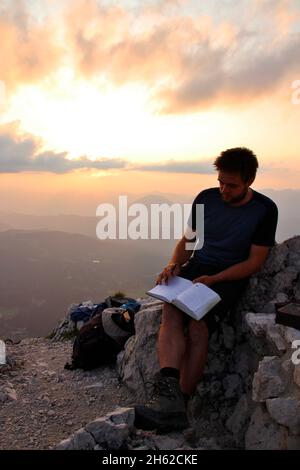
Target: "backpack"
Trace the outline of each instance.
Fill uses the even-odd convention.
[[[114,307],[106,309],[92,317],[80,330],[74,341],[71,364],[67,363],[64,368],[71,370],[78,368],[86,370],[90,370],[103,365],[107,365],[115,362],[118,353],[123,349],[127,339],[135,333],[134,324],[134,320],[135,310],[140,309],[140,304],[131,298],[130,302],[133,300],[134,304],[131,303],[132,310],[126,310]],[[111,300],[111,305],[116,301]]]

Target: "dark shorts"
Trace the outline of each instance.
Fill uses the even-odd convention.
[[[220,323],[226,315],[234,306],[242,294],[248,282],[248,279],[241,279],[243,280],[219,282],[209,287],[221,296],[220,302],[204,316],[202,320],[206,323],[210,336],[218,327]],[[192,258],[185,266],[181,268],[180,276],[187,279],[192,280],[202,275],[213,275],[225,269],[224,267],[207,265],[203,264],[200,265]],[[190,319],[186,314],[187,320]]]

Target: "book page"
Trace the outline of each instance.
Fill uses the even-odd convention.
[[[194,284],[190,281],[186,279],[176,276],[168,279],[168,285],[164,284],[159,284],[146,293],[151,296],[152,296],[161,300],[164,300],[168,302],[172,302],[179,294]]]
[[[183,292],[178,295],[174,302],[177,306],[197,320],[201,318],[212,308],[221,300],[220,296],[215,292],[211,289],[205,285],[201,283],[195,283],[190,287]]]

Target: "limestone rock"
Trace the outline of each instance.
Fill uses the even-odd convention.
[[[88,431],[93,433],[96,432],[96,441],[101,444],[102,443],[110,449],[116,449],[121,447],[131,431],[132,431],[135,417],[134,410],[133,408],[123,408],[119,407],[114,411],[108,414],[103,418],[98,419],[93,422],[88,424],[86,428]],[[111,430],[115,433],[112,437]],[[101,428],[105,431],[102,433]],[[105,420],[107,424],[103,424]]]
[[[51,337],[51,341],[55,342],[58,341],[62,341],[66,339],[70,339],[72,336],[76,336],[76,334],[78,330],[76,323],[71,320],[71,314],[76,307],[77,309],[77,304],[71,304],[68,310],[65,318],[60,321],[56,327],[55,327],[50,336]]]
[[[273,299],[265,304],[262,309],[265,313],[270,314],[276,314],[276,300]]]
[[[72,438],[69,438],[62,441],[57,445],[56,445],[54,449],[57,450],[75,450],[74,447]]]
[[[227,421],[226,426],[232,433],[234,437],[237,444],[241,445],[243,441],[243,437],[248,423],[250,419],[251,411],[251,406],[248,399],[246,394],[243,394],[240,398],[235,408],[233,413]]]
[[[295,298],[296,301],[300,301],[300,277],[297,281],[296,285],[295,286],[294,292]]]
[[[287,450],[300,450],[300,436],[288,436],[287,443]]]
[[[127,439],[129,435],[129,429],[127,424],[123,423],[116,425],[105,417],[99,418],[90,423],[85,426],[85,430],[92,435],[97,444],[104,445],[110,450],[116,450],[121,449],[124,443]]]
[[[288,430],[284,427],[279,425],[271,418],[267,412],[263,411],[261,406],[258,406],[252,415],[249,427],[245,436],[245,446],[246,450],[286,450],[287,448]]]
[[[264,357],[262,361],[259,364],[258,371],[254,374],[253,385],[253,390],[252,397],[254,401],[258,402],[262,402],[269,398],[278,397],[285,389],[286,384],[285,381],[284,372],[281,366],[280,360],[275,355],[270,357]]]
[[[280,292],[280,297],[284,299],[283,295],[287,296],[289,300],[299,294],[299,281],[298,277],[300,268],[299,248],[300,242],[300,237],[297,236],[273,247],[263,268],[259,273],[251,277],[248,287],[240,303],[239,308],[244,311],[261,312],[265,312],[268,305],[275,300],[278,302],[278,295]],[[270,309],[266,311],[270,312]]]
[[[294,268],[290,266],[283,270],[281,271],[275,275],[274,279],[274,283],[279,291],[288,291],[295,280],[297,279],[298,273],[297,269]]]
[[[267,333],[268,328],[269,328],[275,324],[275,315],[271,314],[259,313],[248,312],[245,317],[246,322],[256,337],[265,337]]]
[[[282,337],[281,332],[279,325],[269,325],[267,329],[266,336],[267,340],[269,340],[270,344],[273,348],[275,352],[276,353],[281,356],[282,355],[286,352],[287,347],[285,342]]]
[[[289,298],[288,295],[282,292],[280,292],[276,295],[276,299],[275,299],[277,303],[283,303],[288,302]]]
[[[300,270],[300,261],[299,257],[300,249],[300,238],[298,235],[287,240],[284,244],[286,244],[288,248],[289,252],[289,254],[288,259],[289,263],[299,270]]]
[[[162,450],[171,450],[176,449],[184,445],[185,443],[183,436],[177,433],[172,433],[172,435],[168,436],[154,435],[152,439],[157,449]]]
[[[273,275],[283,269],[288,264],[289,249],[286,243],[282,243],[282,244],[276,246],[272,248],[270,255],[272,256],[269,256],[266,262],[263,270],[265,274],[269,275]]]
[[[135,416],[134,409],[132,408],[117,408],[115,411],[109,414],[109,419],[115,424],[120,424],[124,423],[129,426],[129,430],[132,430],[134,423]]]
[[[11,384],[7,384],[6,386],[0,387],[0,403],[2,403],[12,401],[16,401],[17,399],[17,395],[16,391]]]
[[[222,362],[220,358],[216,356],[213,356],[208,362],[208,363],[205,370],[206,373],[211,375],[215,376],[224,372],[225,365],[224,362]]]
[[[230,350],[233,349],[235,341],[235,336],[234,329],[230,326],[225,323],[224,322],[222,326],[223,338],[225,348]]]
[[[118,361],[118,369],[120,376],[130,390],[135,392],[138,400],[143,401],[148,398],[146,382],[152,382],[155,375],[159,370],[158,360],[156,350],[157,337],[160,323],[162,302],[160,302],[153,307],[150,305],[140,311],[135,320],[135,325],[136,335],[130,339],[126,344],[124,353]]]
[[[290,345],[295,341],[300,340],[300,331],[294,328],[288,327],[283,325],[279,325],[280,330],[286,342],[290,344]]]
[[[225,397],[228,398],[233,398],[239,395],[242,389],[241,384],[241,379],[238,374],[229,374],[231,375],[226,375],[226,376],[223,381],[223,385],[225,392]]]
[[[214,352],[217,353],[220,351],[221,347],[221,346],[219,338],[218,332],[215,331],[211,336],[209,344],[209,349]]]
[[[294,371],[293,377],[294,381],[299,388],[300,388],[300,364],[298,365],[296,365]]]
[[[74,450],[93,450],[96,444],[94,439],[91,434],[87,432],[83,427],[76,432],[74,434],[71,439],[72,441],[72,445]]]
[[[234,353],[234,365],[233,363],[234,371],[237,373],[245,380],[252,371],[257,369],[257,361],[255,356],[247,343],[243,343],[236,346]]]
[[[278,398],[270,399],[266,400],[266,405],[269,412],[272,418],[279,424],[285,426],[289,429],[292,434],[296,435],[300,434],[300,401],[293,397],[288,397],[286,398]]]
[[[288,381],[289,380],[290,380],[293,374],[294,369],[293,364],[290,358],[288,359],[283,361],[281,365],[281,366],[285,373]]]

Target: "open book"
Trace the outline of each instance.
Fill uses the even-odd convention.
[[[159,284],[147,292],[148,295],[172,304],[198,321],[221,300],[220,296],[210,288],[201,283],[194,283],[191,281],[177,276],[175,276],[168,279],[168,285],[164,284]]]

